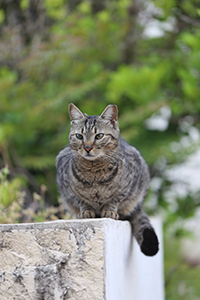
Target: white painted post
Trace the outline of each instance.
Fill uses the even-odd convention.
[[[79,300],[164,300],[163,269],[163,251],[161,223],[159,219],[152,219],[152,223],[159,237],[160,243],[160,251],[155,257],[147,257],[142,254],[136,242],[131,236],[131,228],[128,221],[116,221],[109,219],[89,219],[87,220],[63,220],[51,222],[28,224],[20,224],[0,225],[0,300],[34,300],[38,299],[51,300],[64,300],[68,299]]]
[[[115,225],[115,230],[113,230],[113,224],[105,224],[105,249],[106,271],[105,277],[106,279],[106,300],[164,300],[164,290],[163,267],[163,251],[162,228],[160,219],[152,217],[151,222],[155,229],[160,241],[160,250],[156,256],[152,257],[148,257],[141,253],[140,249],[136,241],[131,236],[131,231],[130,224],[126,222],[122,225],[116,222]]]

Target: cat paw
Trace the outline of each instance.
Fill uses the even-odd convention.
[[[157,236],[153,229],[147,228],[143,230],[143,240],[141,246],[141,250],[145,255],[149,256],[153,256],[158,252],[159,248],[159,244]]]
[[[91,218],[95,218],[95,214],[94,210],[84,210],[86,211],[82,211],[78,214],[78,218],[81,219]]]
[[[111,218],[117,220],[119,219],[119,217],[118,213],[114,212],[115,211],[103,210],[101,214],[101,218]]]

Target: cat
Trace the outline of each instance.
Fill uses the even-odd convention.
[[[118,109],[116,105],[112,104],[108,105],[100,116],[89,116],[78,109],[74,104],[69,103],[69,113],[71,121],[71,127],[69,135],[69,145],[59,153],[56,159],[57,177],[57,183],[62,199],[64,208],[78,215],[78,218],[93,218],[98,217],[125,220],[129,220],[132,226],[132,230],[142,252],[148,256],[154,256],[158,251],[158,239],[148,217],[142,209],[142,206],[147,193],[149,182],[149,171],[146,163],[138,151],[122,139],[120,135],[118,120]]]

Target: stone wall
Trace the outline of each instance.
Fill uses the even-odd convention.
[[[90,219],[86,220],[63,220],[43,223],[0,225],[0,300],[63,300],[67,299],[96,300],[156,300],[164,300],[163,285],[162,254],[162,242],[161,245],[161,251],[154,257],[145,257],[140,251],[138,246],[135,241],[131,236],[131,228],[128,222],[116,221],[109,219]],[[162,241],[161,228],[159,220],[153,220],[154,225],[158,234]],[[145,288],[148,296],[145,299]]]

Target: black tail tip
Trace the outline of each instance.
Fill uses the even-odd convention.
[[[159,244],[157,236],[154,230],[149,228],[145,228],[143,232],[143,241],[141,245],[141,251],[147,256],[152,256],[156,255],[159,249]]]

